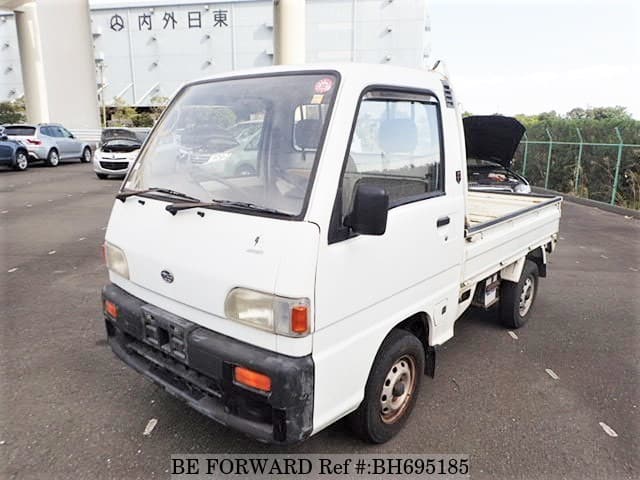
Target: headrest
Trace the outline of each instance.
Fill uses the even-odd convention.
[[[296,122],[294,133],[294,141],[295,145],[303,149],[317,149],[320,139],[322,127],[322,122],[318,119],[304,119]]]
[[[403,118],[399,119],[387,119],[381,122],[378,134],[379,144],[384,153],[410,153],[414,151],[417,145],[417,129],[413,120],[408,118]]]

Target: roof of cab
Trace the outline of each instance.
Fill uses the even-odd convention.
[[[351,63],[321,63],[317,64],[293,65],[279,65],[242,70],[231,71],[186,82],[184,86],[223,79],[286,73],[299,73],[319,71],[335,71],[339,73],[343,81],[346,79],[364,84],[372,84],[425,86],[437,84],[447,79],[441,72],[430,70],[383,64]]]

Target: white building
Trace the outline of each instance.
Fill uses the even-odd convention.
[[[172,0],[90,0],[91,33],[97,70],[97,91],[104,91],[106,105],[119,101],[136,106],[150,106],[154,98],[171,96],[183,82],[219,72],[273,64],[273,2],[269,0],[190,0],[183,2]],[[426,0],[306,0],[306,59],[308,63],[331,61],[348,61],[422,66],[429,52],[429,27]],[[0,101],[20,98],[24,93],[16,25],[13,12],[0,13]],[[59,18],[59,29],[65,29],[64,18]],[[48,0],[34,0],[37,5],[45,5]],[[75,51],[65,51],[64,56],[73,56]],[[56,39],[42,39],[43,44]],[[55,68],[65,69],[64,62]]]

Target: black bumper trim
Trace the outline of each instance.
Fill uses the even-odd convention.
[[[297,443],[312,433],[314,368],[311,356],[291,357],[262,349],[204,328],[144,302],[111,283],[103,289],[103,298],[117,304],[119,312],[117,320],[105,314],[109,344],[116,355],[133,369],[153,380],[171,394],[183,400],[196,410],[222,424],[240,431],[262,442],[284,444]],[[234,384],[232,377],[234,365],[242,365],[268,375],[272,378],[272,391],[267,394],[250,390]],[[174,343],[185,350],[174,350]],[[149,331],[149,321],[155,327]],[[148,312],[153,312],[153,318],[149,318]],[[171,332],[158,335],[158,331]],[[178,332],[174,339],[172,332]]]

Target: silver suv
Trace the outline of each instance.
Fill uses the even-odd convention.
[[[78,139],[60,124],[34,124],[4,125],[4,134],[13,139],[21,141],[26,147],[31,161],[45,161],[49,166],[56,167],[61,160],[72,159],[78,159],[86,164],[92,160],[92,151],[89,144]]]

